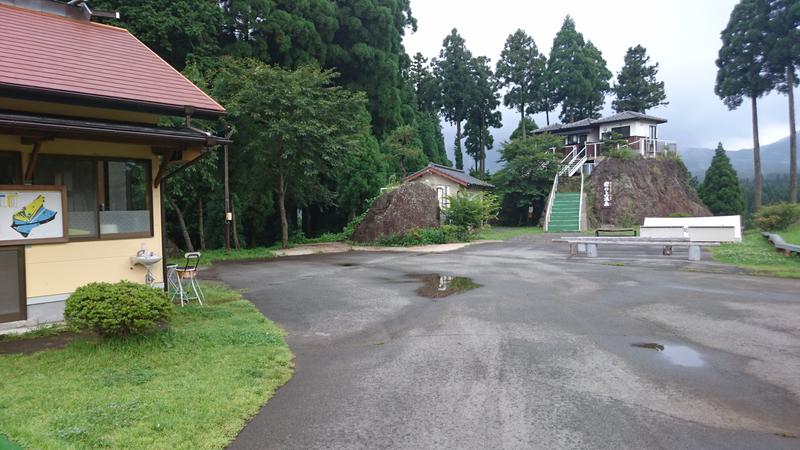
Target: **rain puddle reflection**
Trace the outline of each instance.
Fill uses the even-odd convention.
[[[646,349],[655,350],[670,363],[675,365],[687,367],[702,367],[705,363],[701,354],[688,346],[676,345],[665,345],[657,343],[633,343],[632,346]]]
[[[413,274],[408,276],[425,283],[415,291],[418,295],[429,298],[442,298],[474,289],[482,286],[472,281],[472,278],[452,276],[439,274]]]

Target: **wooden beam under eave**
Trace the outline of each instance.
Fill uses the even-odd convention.
[[[34,143],[33,146],[32,152],[29,159],[23,180],[23,183],[28,184],[32,181],[33,174],[35,170],[38,161],[38,157],[41,149],[42,142],[41,140]]]
[[[169,165],[176,151],[177,150],[172,149],[168,149],[166,153],[161,157],[161,160],[157,174],[154,180],[154,188],[158,188],[160,185],[163,178],[166,173],[167,166]]]

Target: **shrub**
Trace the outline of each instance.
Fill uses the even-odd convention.
[[[691,215],[685,212],[674,212],[669,214],[669,217],[678,218],[692,217]]]
[[[363,212],[363,213],[355,217],[346,225],[341,234],[348,240],[351,239],[356,229],[363,221],[366,216],[368,212],[369,208]]]
[[[450,205],[446,210],[447,224],[465,228],[466,229],[475,229],[479,228],[491,220],[496,219],[499,208],[499,203],[498,198],[494,195],[482,192],[475,195],[458,195],[449,197]]]
[[[619,159],[624,161],[628,161],[636,159],[639,155],[631,149],[627,147],[620,147],[607,150],[603,154],[609,158]]]
[[[91,330],[105,336],[122,336],[146,333],[154,328],[157,323],[170,321],[172,310],[172,306],[163,291],[140,284],[126,281],[115,283],[92,283],[78,288],[67,300],[64,314],[68,324],[78,329]]]
[[[773,231],[784,230],[796,222],[800,221],[800,204],[781,203],[763,207],[758,211],[754,219],[756,226],[765,231]]]
[[[422,245],[430,245],[469,241],[472,235],[468,230],[463,227],[452,225],[444,225],[437,228],[430,228],[414,229],[402,234],[389,234],[380,236],[374,243],[379,246],[392,247],[404,247]]]

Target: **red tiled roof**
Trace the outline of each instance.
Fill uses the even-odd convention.
[[[125,103],[145,104],[154,108],[177,111],[185,106],[194,107],[199,113],[222,114],[225,109],[178,72],[125,29],[52,15],[0,4],[0,86],[90,97],[97,99]]]

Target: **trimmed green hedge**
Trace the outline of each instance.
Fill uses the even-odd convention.
[[[104,336],[124,336],[148,333],[159,323],[168,322],[172,316],[173,308],[163,291],[137,283],[123,281],[116,283],[92,283],[79,288],[67,299],[64,315],[68,325],[80,330],[90,330]]]

